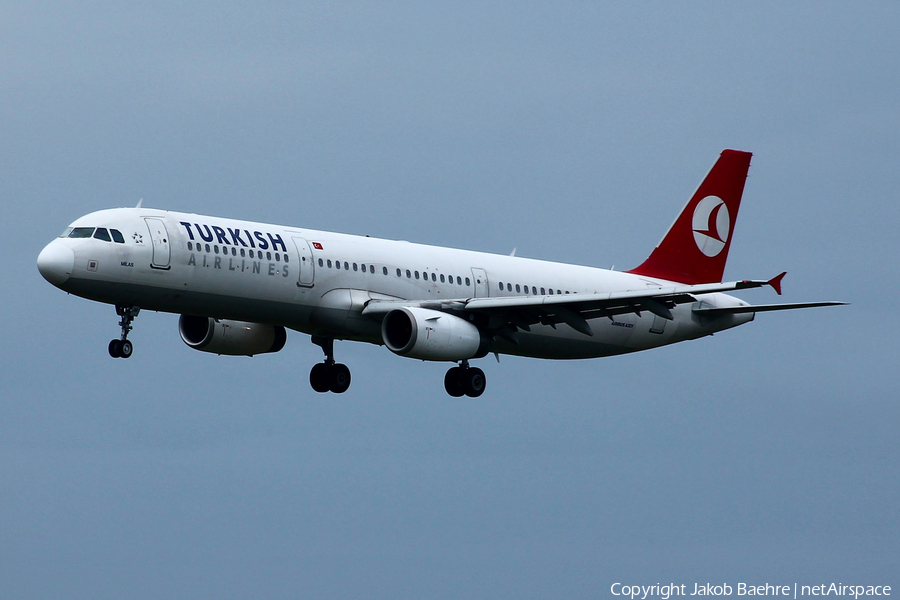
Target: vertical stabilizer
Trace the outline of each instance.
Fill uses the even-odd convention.
[[[725,149],[660,243],[642,264],[627,272],[689,284],[721,282],[752,154],[748,152]]]

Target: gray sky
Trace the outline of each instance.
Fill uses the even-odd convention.
[[[403,4],[187,3],[30,3],[0,4],[0,191],[6,219],[3,309],[8,318],[0,353],[0,595],[4,598],[608,598],[611,582],[854,583],[900,586],[898,350],[897,270],[900,8],[894,3],[693,3],[686,6],[504,3]],[[630,356],[577,362],[485,358],[488,390],[480,400],[447,398],[441,385],[445,366],[402,359],[379,347],[339,342],[337,356],[353,370],[353,386],[341,397],[313,394],[307,371],[322,355],[306,336],[292,333],[282,353],[252,358],[218,357],[192,351],[178,339],[175,315],[142,313],[134,325],[135,356],[128,361],[109,360],[105,345],[117,332],[114,308],[67,296],[41,279],[34,264],[40,249],[74,219],[93,210],[134,204],[401,239],[622,269],[644,260],[723,147],[755,152],[725,277],[767,278],[787,269],[783,301],[846,300],[850,307],[759,315],[754,323],[709,338]],[[770,289],[742,294],[750,302],[776,302]]]

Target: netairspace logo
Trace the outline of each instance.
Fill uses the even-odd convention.
[[[882,586],[846,585],[839,583],[812,585],[801,585],[796,583],[792,585],[756,584],[738,583],[733,586],[727,583],[719,584],[708,583],[680,584],[631,585],[623,584],[618,582],[611,585],[610,589],[612,596],[623,596],[635,600],[646,600],[650,598],[658,598],[664,600],[679,596],[771,596],[792,597],[796,600],[801,597],[828,596],[837,596],[852,597],[856,600],[861,597],[872,596],[891,596],[891,586]]]

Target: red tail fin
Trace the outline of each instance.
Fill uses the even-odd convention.
[[[719,158],[660,243],[643,264],[627,272],[689,284],[721,282],[752,153],[734,150],[724,150]]]

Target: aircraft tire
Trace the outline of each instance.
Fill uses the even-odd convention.
[[[121,340],[114,339],[109,342],[108,349],[109,355],[113,358],[121,358],[120,345]]]
[[[345,392],[349,388],[351,381],[351,376],[349,368],[345,364],[335,363],[331,369],[331,374],[330,389],[333,393],[340,394]]]
[[[120,357],[125,359],[130,358],[133,352],[133,345],[130,341],[126,340],[122,340],[118,346],[118,353]]]
[[[444,379],[444,384],[446,392],[452,397],[461,397],[465,394],[462,383],[462,370],[458,367],[452,367],[447,372]]]
[[[483,371],[475,367],[471,367],[462,371],[462,385],[465,395],[472,397],[479,397],[484,392],[486,385],[486,378]]]
[[[330,391],[331,374],[331,370],[327,364],[323,363],[317,363],[311,369],[309,378],[310,384],[314,391],[320,393],[324,393]]]

